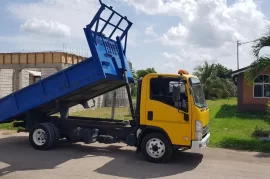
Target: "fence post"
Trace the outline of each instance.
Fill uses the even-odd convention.
[[[111,119],[113,119],[115,118],[115,109],[116,103],[115,105],[116,101],[116,91],[114,91],[113,94],[112,108]]]

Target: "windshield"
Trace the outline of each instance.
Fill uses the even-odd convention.
[[[199,80],[200,79],[194,78],[190,78],[191,87],[192,95],[194,99],[195,105],[199,107],[199,108],[203,108],[208,106],[207,105],[204,94],[203,89]]]

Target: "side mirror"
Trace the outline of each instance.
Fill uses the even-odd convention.
[[[180,93],[181,95],[180,91],[181,92],[180,86],[173,86],[173,91],[172,96],[174,104],[175,107],[180,108],[181,106],[181,98]]]

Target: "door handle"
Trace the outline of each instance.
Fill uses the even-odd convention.
[[[149,121],[153,120],[153,111],[148,111],[148,120],[151,120]]]
[[[189,120],[189,115],[185,113],[184,114],[184,119],[187,123]]]

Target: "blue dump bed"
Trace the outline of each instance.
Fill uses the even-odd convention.
[[[92,55],[93,56],[79,63],[74,65],[31,85],[0,99],[0,123],[7,122],[17,119],[21,119],[27,112],[33,109],[36,109],[49,115],[59,112],[61,108],[68,108],[78,104],[83,104],[87,101],[105,93],[126,85],[126,83],[133,83],[134,81],[130,67],[125,55],[126,51],[126,44],[128,31],[132,24],[127,18],[122,16],[111,8],[101,3],[101,6],[91,23],[84,28],[85,33]],[[111,12],[111,16],[106,20],[100,16],[104,10]],[[104,35],[105,31],[108,26],[114,27],[108,37]],[[117,16],[121,19],[115,24],[110,21],[113,16]],[[114,39],[112,37],[117,30],[122,33]],[[120,27],[121,22],[126,22],[126,27],[124,28]],[[123,39],[125,40],[123,46],[122,43]]]

